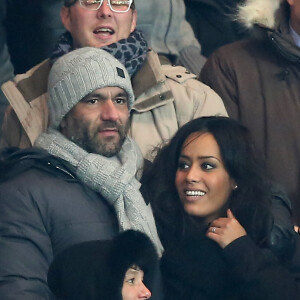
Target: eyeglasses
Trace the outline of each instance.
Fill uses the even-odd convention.
[[[109,6],[112,11],[115,12],[123,13],[128,12],[130,8],[133,1],[134,0],[107,0]],[[87,9],[92,10],[98,10],[101,6],[103,2],[103,0],[79,0],[81,6]]]

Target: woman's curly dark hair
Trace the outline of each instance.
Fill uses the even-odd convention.
[[[270,191],[269,186],[263,174],[263,165],[259,163],[254,153],[248,130],[236,121],[232,119],[224,117],[203,117],[191,121],[180,128],[170,142],[159,151],[151,167],[144,172],[143,180],[142,191],[146,200],[150,201],[152,206],[160,235],[163,243],[167,244],[169,235],[173,236],[182,237],[195,223],[191,222],[192,218],[186,214],[180,201],[177,192],[175,184],[175,178],[179,157],[181,152],[182,146],[189,135],[195,132],[212,134],[217,142],[225,168],[231,178],[235,180],[238,188],[232,192],[227,204],[246,231],[257,243],[263,243],[268,234],[271,229],[273,221],[270,212]]]

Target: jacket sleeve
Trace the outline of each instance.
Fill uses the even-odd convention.
[[[13,180],[8,183],[2,183],[0,186],[0,299],[5,300],[29,300],[54,299],[47,285],[47,272],[51,261],[53,257],[51,243],[49,235],[46,231],[44,221],[41,215],[39,207],[35,202],[32,195],[26,187],[17,187]]]
[[[260,248],[247,236],[243,236],[230,244],[224,248],[224,254],[227,261],[232,272],[233,280],[235,281],[238,288],[240,299],[249,300],[259,299],[266,300],[299,299],[299,284],[297,276],[292,267],[279,262],[270,250]],[[294,257],[297,254],[298,250],[294,253]],[[297,263],[294,262],[294,268]]]
[[[235,72],[228,59],[225,51],[221,48],[212,54],[207,61],[202,70],[200,74],[200,80],[204,83],[211,87],[217,94],[219,94],[223,101],[229,116],[235,119],[239,119],[238,98],[237,84],[237,80]]]
[[[273,227],[270,236],[269,244],[272,251],[278,257],[283,259],[287,258],[291,255],[294,250],[295,246],[295,234],[294,227],[292,221],[292,212],[291,203],[286,193],[276,184],[272,184],[271,189],[271,209],[274,220]]]

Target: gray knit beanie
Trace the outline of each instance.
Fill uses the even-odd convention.
[[[48,103],[51,128],[57,129],[64,116],[80,101],[87,95],[97,89],[108,87],[119,87],[125,91],[128,95],[128,101],[129,111],[132,107],[134,102],[134,94],[132,88],[131,81],[126,69],[117,59],[105,51],[98,48],[85,47],[70,52],[57,60],[52,67],[49,75],[48,84]]]

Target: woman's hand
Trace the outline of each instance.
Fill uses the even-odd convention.
[[[230,209],[228,209],[227,212],[227,218],[220,218],[215,220],[211,223],[209,228],[206,234],[209,238],[213,240],[219,244],[221,248],[224,248],[232,242],[240,237],[247,235],[246,231],[245,230],[240,224],[237,220],[232,213]]]

